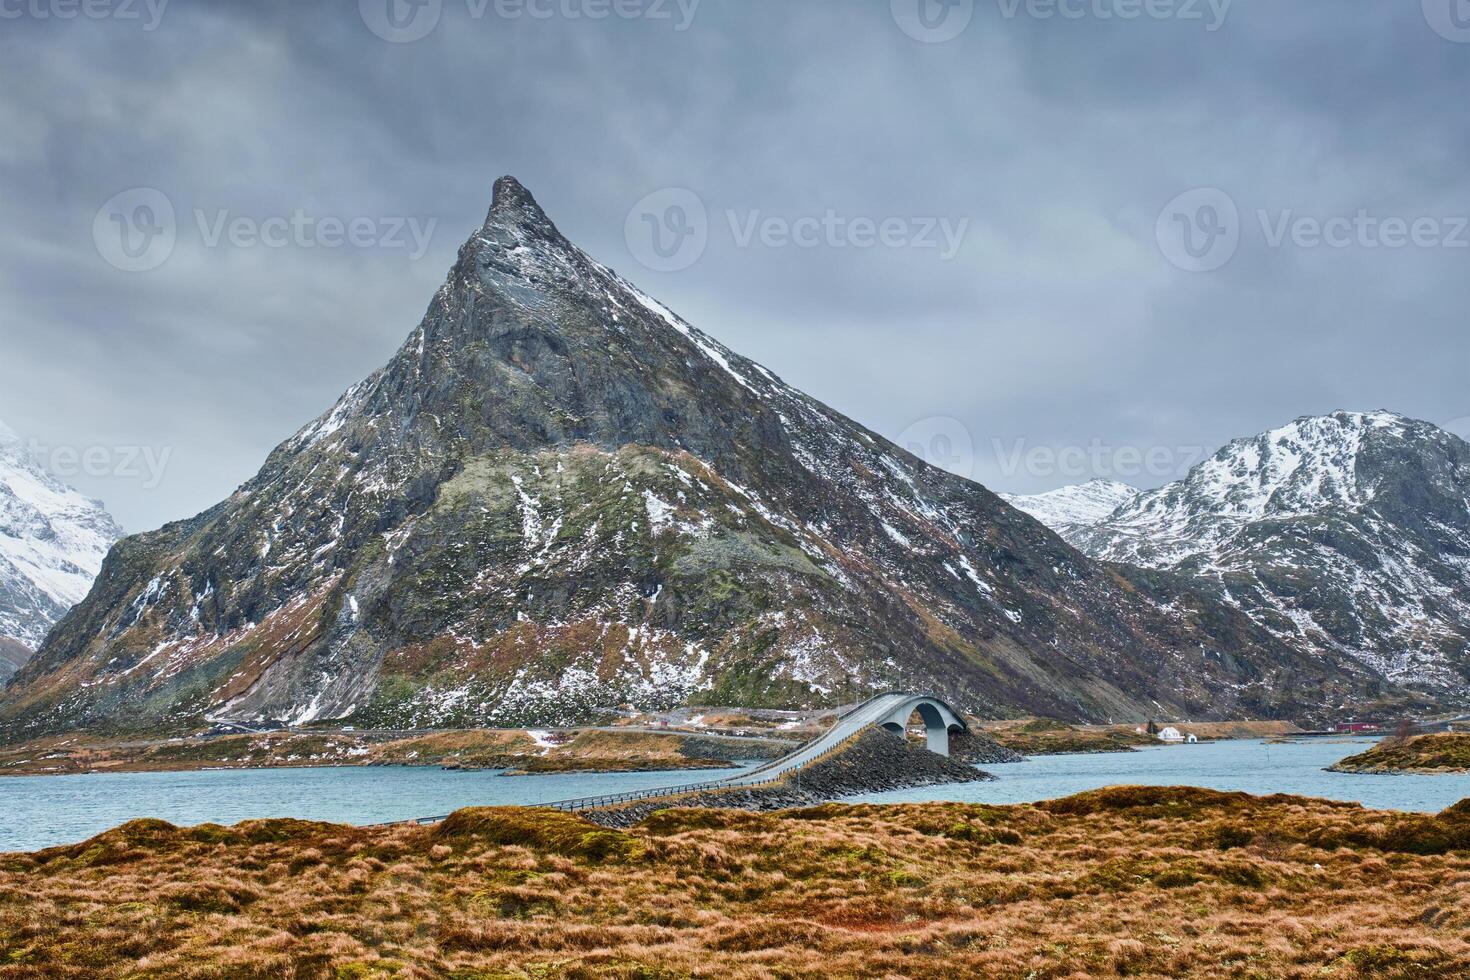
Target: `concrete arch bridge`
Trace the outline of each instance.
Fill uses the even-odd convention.
[[[586,810],[642,800],[714,790],[754,787],[772,783],[819,761],[871,725],[903,735],[916,712],[926,727],[928,749],[944,756],[949,754],[950,732],[968,732],[968,727],[956,710],[938,697],[910,692],[887,692],[875,696],[843,713],[832,727],[815,739],[789,754],[741,774],[718,780],[586,799],[564,801],[548,805],[565,810]]]

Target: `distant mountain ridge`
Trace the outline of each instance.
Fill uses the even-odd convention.
[[[1235,440],[1174,484],[1142,493],[1094,523],[1065,527],[1064,536],[1094,558],[1183,574],[1246,613],[1285,642],[1354,657],[1386,681],[1462,700],[1470,689],[1470,444],[1431,424],[1381,410],[1303,418],[1258,436]]]
[[[29,649],[39,646],[52,626],[89,591],[109,548],[123,533],[101,505],[61,483],[30,457],[20,437],[0,422],[0,636]],[[7,677],[19,656],[14,650],[0,658],[0,682]]]
[[[81,727],[156,730],[219,720],[292,725],[333,718],[393,727],[575,722],[616,706],[664,707],[691,702],[795,707],[840,704],[889,687],[921,687],[980,714],[1033,713],[1084,719],[1317,715],[1378,698],[1403,698],[1348,657],[1297,651],[1232,607],[1167,575],[1094,562],[981,486],[930,466],[713,340],[567,241],[520,183],[502,177],[483,225],[471,234],[421,322],[391,361],[271,453],[258,475],[209,512],[117,544],[91,594],[57,627],[0,698],[0,727],[12,737]]]
[[[1075,531],[1098,524],[1141,492],[1138,488],[1120,482],[1104,479],[1095,479],[1083,484],[1063,487],[1043,493],[1028,495],[1001,494],[1001,497],[1014,507],[1038,520],[1069,540]]]

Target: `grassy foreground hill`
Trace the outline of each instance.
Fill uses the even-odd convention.
[[[350,827],[285,820],[180,829],[158,821],[136,821],[74,846],[0,857],[0,976],[296,978],[911,977],[1446,977],[1470,973],[1470,802],[1436,815],[1368,812],[1353,804],[1175,788],[1114,788],[1035,805],[835,805],[769,814],[705,810],[665,810],[628,831],[604,830],[569,814],[525,809],[461,811],[439,826]]]
[[[1361,753],[1342,760],[1331,767],[1331,771],[1367,773],[1470,773],[1470,733],[1434,733],[1384,741]]]

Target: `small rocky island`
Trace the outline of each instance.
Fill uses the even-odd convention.
[[[1384,774],[1391,773],[1447,774],[1470,772],[1470,733],[1453,732],[1428,734],[1393,739],[1382,742],[1362,753],[1348,757],[1328,768],[1331,772]]]

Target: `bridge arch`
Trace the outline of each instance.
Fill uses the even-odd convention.
[[[967,726],[957,712],[944,702],[932,697],[913,695],[896,701],[892,708],[872,723],[887,730],[900,734],[906,733],[909,720],[917,711],[926,728],[928,749],[941,755],[949,756],[949,735],[951,731],[968,731]]]

